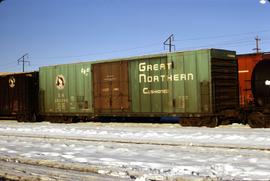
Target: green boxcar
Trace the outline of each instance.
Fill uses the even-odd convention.
[[[129,76],[130,84],[129,84],[131,104],[131,112],[143,115],[173,115],[188,116],[196,114],[202,115],[217,113],[229,109],[235,109],[238,105],[238,92],[237,87],[238,83],[237,74],[237,63],[235,59],[235,52],[222,50],[211,49],[194,51],[178,52],[165,54],[153,57],[149,57],[133,60],[129,62]]]
[[[92,100],[92,94],[91,63],[88,62],[84,63],[69,64],[41,67],[39,71],[40,73],[39,79],[40,83],[40,111],[42,115],[70,115],[87,116],[91,117],[93,115]]]
[[[234,51],[230,51],[214,49],[207,49],[203,50],[177,52],[110,60],[43,67],[40,68],[40,75],[41,113],[44,115],[53,115],[112,116],[137,116],[141,117],[158,116],[182,116],[186,117],[216,114],[229,109],[234,109],[238,107],[238,81],[237,64]]]

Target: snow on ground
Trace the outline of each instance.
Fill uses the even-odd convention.
[[[15,158],[17,157],[32,160],[47,160],[62,163],[71,163],[78,164],[86,168],[96,166],[99,168],[98,174],[109,174],[125,178],[129,178],[133,174],[137,180],[158,179],[163,180],[184,177],[216,179],[231,180],[270,180],[270,129],[251,129],[248,127],[240,125],[234,125],[226,127],[212,128],[184,128],[178,125],[141,124],[97,123],[61,124],[35,123],[1,122],[0,129],[0,156]]]
[[[199,128],[182,127],[178,125],[164,124],[166,125],[158,124],[145,124],[138,126],[138,124],[128,123],[123,124],[119,123],[90,123],[66,124],[34,123],[36,124],[26,123],[17,123],[9,124],[9,121],[8,124],[2,123],[0,127],[0,133],[18,133],[30,135],[51,136],[59,136],[77,138],[81,139],[108,140],[131,141],[136,141],[151,142],[173,144],[188,144],[201,145],[230,146],[260,148],[265,148],[270,149],[270,129],[251,129],[246,126],[240,126],[237,124],[229,127],[207,128],[203,127]]]

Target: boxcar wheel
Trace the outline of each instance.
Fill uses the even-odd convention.
[[[248,123],[251,128],[265,128],[266,125],[265,124],[264,114],[260,112],[255,112],[251,113],[248,117]]]
[[[17,118],[18,122],[25,122],[26,118],[25,119],[25,115],[18,115]]]
[[[35,113],[33,113],[31,117],[31,122],[37,122],[37,117]]]
[[[217,126],[218,126],[218,117],[203,117],[201,118],[202,122],[201,126],[204,126],[208,127],[213,128]]]
[[[188,127],[186,126],[193,127],[197,127],[201,126],[202,123],[200,118],[182,118],[180,121],[180,125],[183,126]]]
[[[181,118],[183,119],[179,120],[180,125],[184,127],[191,126],[191,124],[188,118]]]

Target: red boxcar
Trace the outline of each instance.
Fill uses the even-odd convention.
[[[238,55],[238,63],[239,83],[239,93],[240,103],[241,107],[245,107],[253,103],[253,99],[254,99],[252,94],[251,79],[252,73],[255,66],[259,61],[263,60],[263,57],[264,53],[255,53],[251,54],[246,54]]]

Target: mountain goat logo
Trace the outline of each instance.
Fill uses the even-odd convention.
[[[60,90],[64,89],[65,83],[65,79],[63,75],[57,75],[56,78],[56,82],[55,80],[56,87]]]
[[[9,85],[11,88],[15,87],[15,83],[16,81],[14,77],[10,77],[12,78],[9,78]]]

